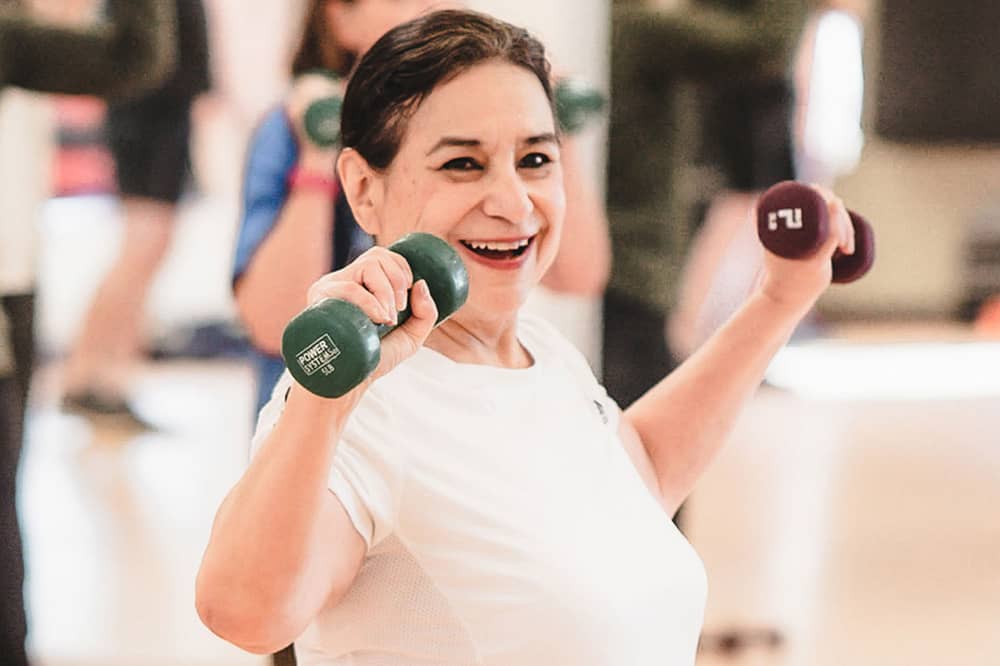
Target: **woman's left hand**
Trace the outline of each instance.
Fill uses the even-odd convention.
[[[792,306],[800,306],[805,312],[811,307],[831,283],[832,275],[832,259],[836,250],[848,255],[854,253],[854,230],[848,213],[842,201],[830,191],[814,184],[813,188],[826,200],[829,219],[829,236],[816,252],[810,256],[797,259],[786,259],[765,249],[762,275],[758,282],[760,292],[777,303]]]

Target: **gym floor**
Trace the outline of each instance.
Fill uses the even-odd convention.
[[[856,326],[838,331],[837,337],[788,350],[745,412],[730,443],[686,507],[684,526],[709,571],[706,645],[728,630],[779,630],[784,640],[776,649],[755,642],[733,656],[705,650],[698,666],[995,665],[1000,653],[1000,344],[975,340],[959,325]],[[57,408],[58,366],[44,363],[37,376],[21,479],[21,504],[28,559],[32,650],[39,666],[250,666],[268,662],[227,645],[202,627],[193,609],[193,580],[215,509],[244,464],[250,429],[250,371],[240,361],[150,363],[139,375],[136,408],[161,430],[139,434],[62,413]],[[39,319],[48,341],[59,337],[58,307],[84,299],[64,289],[70,279],[53,274],[72,265],[51,257],[42,265],[42,296],[59,281],[60,294],[50,294]],[[56,217],[77,220],[88,211],[75,204]],[[89,243],[102,242],[91,226]]]

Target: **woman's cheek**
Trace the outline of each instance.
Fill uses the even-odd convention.
[[[566,212],[566,200],[565,191],[562,185],[561,181],[553,180],[550,182],[546,182],[538,194],[538,205],[542,209],[547,220],[550,225],[561,225]]]

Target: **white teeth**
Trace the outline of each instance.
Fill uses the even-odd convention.
[[[529,243],[531,239],[523,239],[517,241],[501,242],[466,241],[466,244],[474,249],[497,251],[511,251],[526,247]]]

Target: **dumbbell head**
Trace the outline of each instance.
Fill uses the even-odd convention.
[[[776,255],[791,259],[801,259],[813,255],[826,240],[830,231],[829,213],[825,199],[815,189],[795,181],[784,181],[773,186],[762,194],[757,204],[757,225],[759,237],[763,246]],[[836,251],[832,260],[833,282],[848,283],[858,279],[868,272],[874,263],[874,233],[870,224],[854,212],[848,210],[855,233],[855,253],[847,256]]]
[[[599,117],[606,104],[605,96],[598,90],[582,79],[571,77],[558,79],[554,89],[555,104],[557,119],[561,129],[565,132],[571,134],[577,133],[593,120]]]
[[[848,211],[854,231],[855,252],[850,255],[842,254],[837,250],[832,259],[832,266],[833,272],[832,281],[836,283],[849,283],[861,278],[872,268],[875,259],[874,234],[872,226],[862,217],[852,211]]]
[[[469,277],[465,266],[457,252],[445,241],[434,235],[415,231],[390,244],[390,249],[404,257],[409,265],[413,274],[414,283],[422,279],[426,281],[431,295],[438,310],[438,318],[436,324],[439,324],[461,307],[467,301],[469,286]],[[409,316],[409,304],[400,317],[400,324]]]
[[[361,383],[377,366],[380,359],[380,340],[376,326],[361,309],[352,303],[338,299],[327,299],[307,308],[290,321],[283,332],[281,352],[287,368],[294,379],[312,393],[328,398],[339,397]]]
[[[342,396],[362,382],[378,365],[380,358],[380,338],[396,327],[375,325],[362,310],[352,303],[337,299],[327,299],[305,310],[290,321],[283,332],[281,352],[290,373],[296,381],[312,393],[329,398]],[[438,323],[457,311],[468,297],[468,274],[457,252],[446,241],[426,233],[412,233],[393,243],[389,248],[403,256],[410,266],[415,282],[425,279],[438,310]],[[410,311],[408,306],[398,317],[400,325],[410,317]]]
[[[308,140],[318,147],[327,148],[334,146],[339,142],[342,99],[340,92],[341,77],[334,71],[324,68],[311,68],[299,74],[295,83],[308,82],[314,94],[325,94],[326,96],[317,98],[305,110],[302,120]]]
[[[757,204],[757,225],[759,238],[764,246],[774,254],[791,259],[797,259],[810,256],[817,251],[829,234],[829,218],[826,202],[820,194],[808,186],[792,181],[784,181],[773,186],[762,194]]]
[[[340,137],[340,120],[343,101],[340,96],[332,96],[314,101],[306,110],[303,119],[304,128],[310,141],[318,147],[329,148],[337,144]]]

